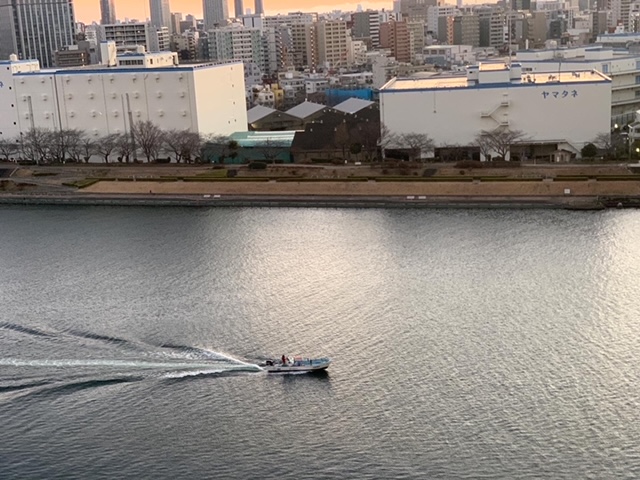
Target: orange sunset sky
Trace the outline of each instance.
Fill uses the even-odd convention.
[[[392,0],[371,2],[342,0],[305,0],[301,1],[285,0],[263,0],[266,14],[285,13],[291,11],[328,12],[335,9],[348,10],[355,10],[358,4],[362,5],[363,9],[371,8],[380,9],[384,8],[390,10],[392,6]],[[115,0],[117,17],[121,20],[125,18],[132,18],[143,20],[149,17],[149,0]],[[99,0],[74,0],[77,21],[88,23],[100,20]],[[200,18],[202,14],[202,0],[171,0],[171,11],[186,14],[193,14]],[[254,8],[254,0],[244,0],[244,8]],[[233,15],[233,2],[229,0],[229,13]]]

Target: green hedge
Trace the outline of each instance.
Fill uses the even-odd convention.
[[[571,181],[584,181],[589,180],[590,176],[578,175],[573,176],[571,175],[558,175],[554,177],[554,180]]]
[[[479,177],[478,180],[485,183],[492,182],[505,182],[503,183],[512,182],[541,182],[542,178],[529,177],[525,178],[518,178],[488,177]]]
[[[632,175],[599,175],[592,177],[596,180],[607,181],[640,181],[640,176]]]
[[[356,177],[334,178],[308,178],[284,177],[275,178],[276,181],[284,183],[289,182],[353,182],[366,182],[370,179],[366,177]]]
[[[376,181],[381,182],[403,182],[436,183],[443,183],[447,182],[456,183],[471,183],[474,179],[470,177],[403,177],[381,177],[376,179]]]
[[[184,177],[179,179],[188,182],[266,182],[270,181],[270,177],[208,177]]]
[[[64,186],[73,187],[78,188],[79,189],[88,187],[97,183],[102,180],[98,179],[85,179],[83,180],[78,180],[73,182],[67,183],[63,183]]]
[[[205,178],[226,178],[228,175],[228,170],[224,169],[217,169],[209,171],[196,175],[196,177]]]

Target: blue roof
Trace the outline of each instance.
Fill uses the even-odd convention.
[[[289,147],[292,145],[296,132],[294,131],[278,131],[274,132],[250,131],[232,133],[229,138],[236,141],[241,147],[257,147],[259,146],[270,145],[274,147]]]

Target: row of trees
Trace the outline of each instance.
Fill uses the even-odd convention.
[[[509,155],[515,145],[526,142],[527,138],[525,134],[521,130],[500,129],[493,131],[482,130],[475,138],[474,147],[478,148],[482,156],[489,160],[492,156],[504,159],[508,158]],[[435,148],[435,143],[428,135],[418,133],[394,134],[390,133],[383,125],[381,139],[379,143],[382,149],[395,149],[406,152],[409,160],[414,161],[424,157],[425,152],[432,152]],[[460,145],[442,145],[441,148],[448,149],[460,149]]]
[[[163,130],[150,121],[136,122],[131,132],[124,134],[110,134],[100,138],[95,138],[82,131],[73,129],[51,130],[35,128],[16,139],[0,140],[0,159],[7,161],[19,159],[37,163],[89,162],[92,157],[99,156],[106,164],[115,161],[128,163],[142,158],[148,162],[170,159],[178,163],[197,163],[207,155],[222,163],[228,158],[236,158],[240,152],[238,143],[224,136],[205,136],[186,130]],[[374,161],[387,152],[394,152],[411,161],[420,160],[435,149],[434,141],[426,134],[418,133],[397,134],[390,132],[386,126],[372,122],[350,127],[343,123],[335,128],[332,141],[323,147],[341,151],[343,160],[353,155],[368,162]],[[492,157],[506,159],[515,151],[516,147],[527,143],[528,138],[522,131],[505,128],[492,131],[482,131],[476,136],[474,145],[483,157],[488,159]],[[265,162],[272,163],[289,151],[289,146],[267,139],[253,147]],[[620,148],[621,141],[616,137],[603,134],[593,141],[606,154],[614,155]],[[442,150],[459,151],[468,156],[469,146],[449,145],[439,145]],[[594,152],[582,152],[589,155]]]
[[[92,137],[82,130],[72,129],[51,130],[35,128],[15,139],[0,140],[0,159],[7,161],[17,158],[39,164],[89,161],[94,156],[99,156],[106,164],[116,160],[120,162],[132,162],[142,158],[149,162],[156,161],[163,157],[172,157],[176,162],[192,163],[200,160],[205,142],[218,141],[229,143],[228,137],[205,138],[199,134],[186,130],[163,130],[149,121],[135,123],[131,133],[111,134],[98,138]]]

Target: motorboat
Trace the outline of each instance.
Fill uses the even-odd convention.
[[[304,358],[301,356],[295,356],[291,357],[283,355],[281,359],[277,360],[268,360],[259,366],[269,373],[294,373],[315,372],[325,370],[329,367],[331,360],[328,358]]]

